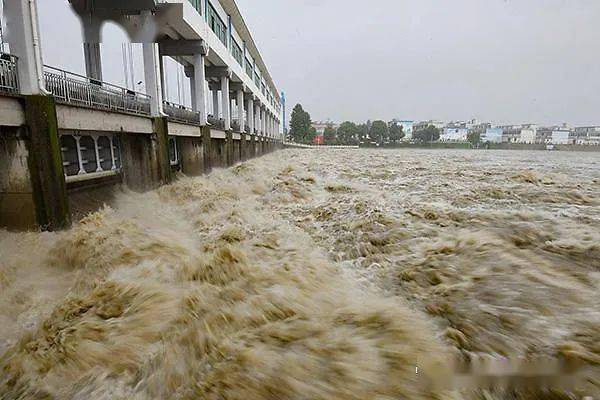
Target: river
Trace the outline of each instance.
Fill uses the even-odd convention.
[[[434,150],[321,150],[283,150],[204,177],[184,178],[150,193],[119,192],[114,203],[78,222],[71,230],[57,233],[0,233],[0,398],[153,399],[458,399],[463,398],[560,399],[569,397],[556,392],[451,392],[420,384],[417,369],[444,368],[448,357],[546,357],[600,366],[600,157],[597,153]],[[584,394],[600,394],[598,375],[587,382]]]

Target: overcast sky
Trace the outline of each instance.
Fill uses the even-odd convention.
[[[279,0],[236,0],[278,88],[286,92],[289,111],[298,101],[310,112],[314,120],[415,119],[457,120],[474,118],[498,122],[532,122],[545,123],[600,124],[600,1],[595,0]],[[79,23],[69,10],[67,0],[39,0],[45,62],[83,73],[83,61]],[[124,83],[121,43],[125,37],[117,27],[105,28],[103,51],[105,80]],[[177,93],[177,67],[173,63],[170,67],[170,100],[189,103],[189,91]],[[136,82],[143,79],[140,50],[135,48]]]

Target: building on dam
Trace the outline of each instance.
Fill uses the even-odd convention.
[[[278,89],[234,0],[131,0],[124,2],[109,0],[55,0],[68,2],[82,23],[83,50],[86,74],[76,74],[44,63],[41,48],[42,39],[55,41],[59,38],[40,38],[36,0],[4,0],[3,16],[6,28],[0,59],[0,226],[12,229],[61,229],[69,226],[72,218],[104,203],[117,186],[124,185],[138,191],[150,190],[171,181],[177,170],[189,175],[199,175],[215,167],[224,167],[275,149],[281,144],[282,129],[280,121],[283,111]],[[103,64],[116,61],[102,58],[100,50],[102,24],[106,22],[117,23],[133,42],[142,44],[145,93],[114,85],[103,79]],[[165,73],[164,62],[167,56],[183,66],[190,83],[191,107],[165,101]]]

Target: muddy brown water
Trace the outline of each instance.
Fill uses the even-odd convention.
[[[66,233],[0,233],[0,398],[193,399],[428,399],[493,398],[562,399],[599,394],[600,332],[600,155],[592,153],[473,151],[284,150],[204,177],[181,179],[152,193],[122,192],[114,204],[88,216]],[[449,391],[421,385],[415,368],[445,370],[448,356],[470,360],[483,357],[514,359],[544,357],[573,362],[593,369],[580,388],[572,392],[491,390]]]

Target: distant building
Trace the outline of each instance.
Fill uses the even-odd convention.
[[[551,143],[554,144],[570,144],[572,143],[572,139],[570,138],[571,134],[571,130],[560,129],[562,130],[555,130],[552,132],[552,136]]]
[[[440,141],[452,141],[454,142],[461,141],[463,142],[468,140],[469,129],[465,127],[455,128],[450,128],[446,127],[448,128],[444,128],[443,132],[440,136]]]
[[[316,131],[317,136],[323,136],[324,132],[327,127],[331,127],[336,130],[339,128],[339,124],[336,123],[332,121],[326,121],[324,122],[314,122],[313,121],[312,126]]]
[[[578,127],[574,128],[573,133],[573,139],[576,144],[585,145],[600,145],[600,126],[590,126],[588,127]]]
[[[414,121],[406,120],[394,120],[391,122],[394,122],[398,124],[402,127],[404,135],[404,140],[412,140],[413,136],[414,125]]]
[[[519,143],[532,144],[536,143],[537,137],[537,128],[526,128],[521,130],[520,138]]]
[[[441,130],[443,130],[446,126],[446,124],[441,121],[430,120],[426,121],[423,121],[415,123],[414,122],[413,128],[413,132],[414,132],[425,129],[426,128],[430,125],[432,125]]]
[[[485,134],[481,137],[481,141],[483,142],[496,143],[502,143],[503,139],[503,129],[498,127],[494,128],[490,127],[491,128],[487,128]]]
[[[552,142],[552,135],[555,129],[558,129],[555,127],[539,127],[537,130],[536,139],[536,143],[547,144],[553,143]]]

